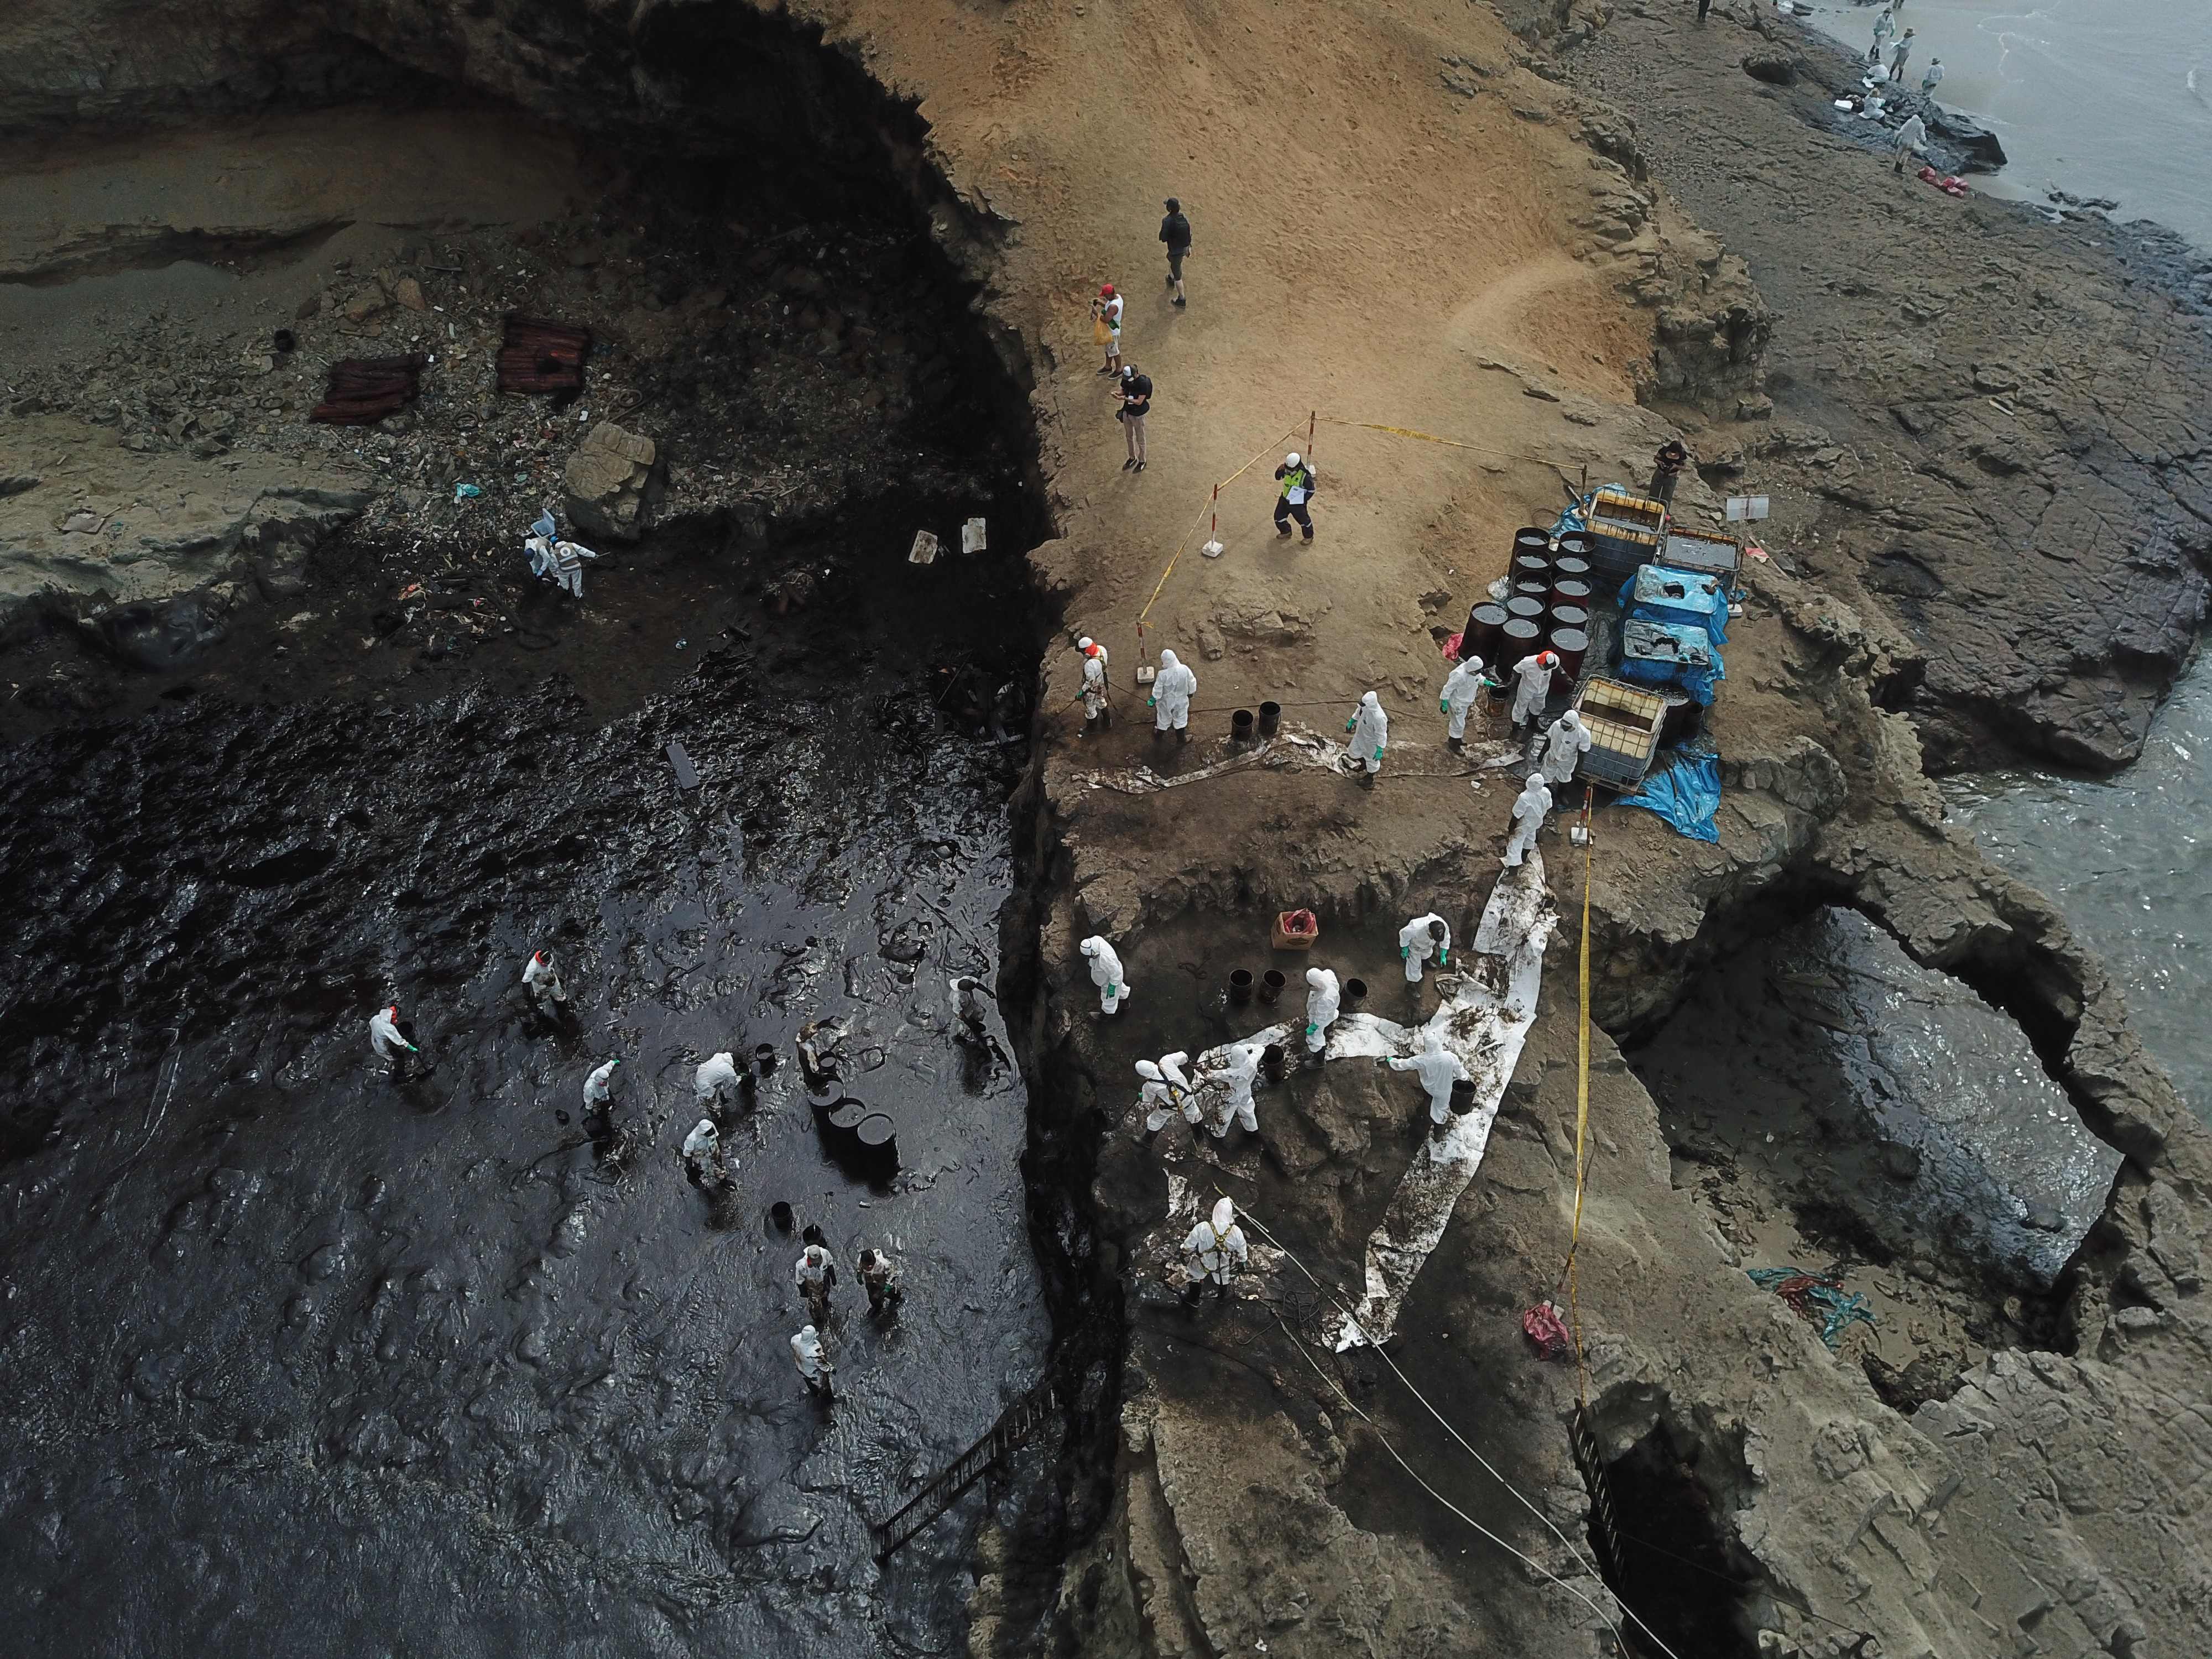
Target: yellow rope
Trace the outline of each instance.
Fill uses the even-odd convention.
[[[1197,527],[1195,519],[1180,542],[1137,619],[1137,625],[1140,630]],[[1231,484],[1281,443],[1295,436],[1294,428],[1280,438],[1272,441],[1224,479],[1212,488],[1207,505],[1200,509],[1198,518],[1206,518],[1213,507],[1213,494]]]
[[[1513,459],[1530,460],[1541,459],[1518,452],[1501,450],[1437,435],[1416,429],[1376,422],[1346,421],[1333,417],[1320,423],[1370,430],[1437,445]]]

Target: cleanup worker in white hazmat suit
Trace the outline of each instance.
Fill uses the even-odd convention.
[[[1420,1048],[1409,1058],[1389,1058],[1387,1062],[1391,1070],[1417,1072],[1428,1095],[1431,1123],[1441,1129],[1452,1117],[1449,1102],[1454,1084],[1469,1080],[1469,1073],[1457,1056],[1445,1048],[1438,1034],[1433,1029],[1424,1029]]]
[[[609,1105],[611,1100],[611,1083],[620,1063],[619,1060],[610,1060],[598,1066],[588,1074],[583,1087],[583,1106],[585,1113],[588,1115]]]
[[[561,1004],[567,1000],[566,992],[550,952],[539,951],[533,952],[526,963],[522,977],[526,992],[540,1003]]]
[[[1337,975],[1330,969],[1310,967],[1304,976],[1310,989],[1307,1001],[1305,1037],[1310,1064],[1320,1065],[1327,1046],[1328,1030],[1340,1015],[1340,989]]]
[[[1082,940],[1079,951],[1089,961],[1091,978],[1100,992],[1102,1012],[1111,1015],[1131,994],[1121,960],[1110,943],[1103,936],[1094,935]]]
[[[1470,656],[1459,663],[1448,676],[1440,691],[1439,711],[1447,716],[1447,742],[1454,751],[1462,750],[1468,711],[1483,692],[1482,664],[1479,658]]]
[[[1182,1097],[1164,1076],[1157,1062],[1142,1059],[1134,1063],[1134,1069],[1142,1080],[1138,1104],[1145,1110],[1145,1130],[1147,1134],[1158,1134],[1179,1111],[1194,1124],[1199,1121],[1195,1105]]]
[[[1568,709],[1548,729],[1540,768],[1547,784],[1556,787],[1571,781],[1583,755],[1593,746],[1592,736],[1573,709]]]
[[[1082,694],[1085,716],[1084,732],[1086,736],[1094,729],[1110,729],[1111,712],[1108,692],[1108,654],[1105,648],[1086,636],[1078,641],[1078,649],[1083,655]]]
[[[1214,1206],[1210,1219],[1197,1223],[1182,1243],[1191,1272],[1188,1296],[1195,1297],[1206,1283],[1212,1284],[1218,1297],[1226,1297],[1231,1277],[1249,1264],[1249,1249],[1243,1231],[1235,1221],[1235,1206],[1224,1196]]]
[[[396,1076],[404,1068],[405,1056],[419,1054],[419,1050],[401,1034],[398,1023],[398,1010],[396,1004],[380,1010],[372,1017],[368,1025],[369,1039],[373,1057],[390,1064]]]
[[[1254,1085],[1258,1075],[1264,1044],[1238,1043],[1229,1046],[1224,1063],[1210,1075],[1226,1085],[1227,1097],[1220,1119],[1212,1130],[1216,1139],[1224,1138],[1232,1122],[1240,1122],[1248,1133],[1258,1133]]]
[[[1433,956],[1440,968],[1449,967],[1450,934],[1448,924],[1434,912],[1413,918],[1401,931],[1398,937],[1407,983],[1417,984],[1423,981],[1425,965]]]
[[[720,1051],[712,1055],[697,1067],[695,1075],[696,1098],[702,1109],[719,1109],[726,1091],[738,1089],[739,1079],[731,1051]]]
[[[692,1179],[702,1186],[717,1185],[728,1182],[733,1172],[732,1164],[722,1152],[719,1130],[710,1119],[701,1118],[688,1134],[682,1146],[682,1154]]]
[[[828,1323],[831,1290],[837,1279],[834,1261],[826,1248],[817,1244],[808,1244],[796,1261],[794,1270],[794,1286],[807,1303],[811,1319],[817,1328]]]
[[[1155,707],[1155,735],[1164,734],[1171,727],[1178,732],[1178,741],[1187,742],[1190,699],[1199,687],[1194,672],[1181,662],[1172,650],[1163,650],[1148,706]]]
[[[809,1391],[827,1401],[834,1398],[832,1382],[834,1370],[816,1327],[809,1323],[789,1340],[795,1364]]]
[[[1522,659],[1512,670],[1518,682],[1511,710],[1511,725],[1516,729],[1538,719],[1550,694],[1553,671],[1559,662],[1556,653],[1547,651]]]
[[[1364,767],[1363,783],[1371,787],[1375,775],[1379,773],[1388,741],[1388,718],[1375,692],[1364,693],[1353,717],[1346,723],[1346,731],[1352,735],[1347,746],[1348,758]]]
[[[1506,868],[1520,866],[1553,807],[1552,797],[1540,774],[1532,775],[1512,807],[1513,829],[1502,862]]]

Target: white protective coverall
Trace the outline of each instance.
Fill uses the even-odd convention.
[[[396,1005],[378,1011],[372,1018],[368,1026],[369,1038],[373,1056],[378,1060],[389,1061],[397,1060],[399,1050],[410,1054],[420,1052],[401,1035],[397,1021],[398,1009]]]
[[[1320,1056],[1326,1049],[1328,1029],[1339,1017],[1340,990],[1337,975],[1330,969],[1313,968],[1307,969],[1304,978],[1310,988],[1307,1006],[1306,1045],[1310,1054]]]
[[[1107,708],[1107,665],[1103,648],[1097,648],[1094,653],[1085,653],[1082,671],[1082,693],[1086,725],[1098,720]]]
[[[1540,769],[1547,783],[1555,787],[1571,781],[1582,756],[1592,747],[1593,738],[1573,709],[1568,709],[1548,729]]]
[[[695,1126],[683,1143],[682,1154],[686,1160],[711,1160],[719,1147],[719,1131],[711,1120],[702,1118]]]
[[[1425,965],[1433,956],[1439,958],[1438,966],[1448,967],[1450,937],[1448,923],[1433,912],[1413,918],[1398,934],[1407,982],[1418,984],[1423,981]],[[1432,931],[1432,927],[1443,929],[1440,939]]]
[[[1447,735],[1453,739],[1463,738],[1468,711],[1482,692],[1481,659],[1471,657],[1459,663],[1449,673],[1440,691],[1440,711],[1448,717]]]
[[[1520,866],[1552,809],[1553,800],[1540,774],[1532,775],[1512,807],[1513,829],[1502,863],[1508,868]]]
[[[1155,708],[1155,730],[1159,732],[1188,727],[1190,698],[1199,687],[1194,672],[1181,662],[1172,650],[1163,650],[1151,697]]]
[[[816,1328],[809,1323],[789,1340],[796,1367],[811,1390],[828,1392],[833,1369]]]
[[[1258,1075],[1264,1045],[1256,1043],[1231,1044],[1224,1064],[1212,1075],[1227,1085],[1227,1097],[1220,1120],[1212,1130],[1217,1139],[1224,1138],[1231,1123],[1239,1121],[1248,1133],[1256,1133],[1258,1127],[1253,1087]]]
[[[1196,1224],[1184,1240],[1183,1249],[1189,1259],[1193,1286],[1209,1282],[1225,1291],[1232,1274],[1249,1265],[1249,1249],[1241,1227],[1236,1224],[1233,1201],[1224,1197],[1215,1205],[1210,1219]]]
[[[1391,1058],[1387,1061],[1391,1070],[1417,1072],[1429,1097],[1430,1113],[1433,1124],[1442,1125],[1450,1119],[1449,1103],[1453,1084],[1468,1080],[1469,1074],[1458,1057],[1443,1048],[1440,1036],[1433,1030],[1424,1031],[1422,1047],[1410,1058]]]
[[[587,1115],[611,1100],[611,1080],[620,1063],[618,1060],[611,1060],[602,1064],[588,1074],[583,1087],[583,1103]]]
[[[1511,722],[1516,728],[1539,718],[1550,690],[1557,657],[1548,651],[1522,658],[1512,670],[1518,681],[1511,712]]]
[[[1089,959],[1091,978],[1100,992],[1102,1013],[1113,1014],[1128,997],[1131,990],[1125,978],[1121,962],[1110,943],[1103,936],[1093,935],[1083,940],[1079,947],[1082,955]]]
[[[697,1100],[701,1104],[719,1103],[726,1089],[738,1087],[739,1079],[731,1051],[721,1051],[714,1054],[698,1066],[695,1074],[695,1089]]]
[[[522,977],[526,990],[536,998],[557,1003],[566,1001],[565,990],[550,952],[534,951],[526,963]]]
[[[1388,718],[1376,693],[1370,691],[1364,694],[1352,719],[1347,722],[1346,731],[1352,734],[1348,745],[1348,753],[1362,763],[1367,775],[1378,774],[1388,740]]]

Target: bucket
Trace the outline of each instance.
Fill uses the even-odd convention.
[[[1509,612],[1503,605],[1487,604],[1475,606],[1470,611],[1462,641],[1462,658],[1470,655],[1480,658],[1486,664],[1495,662]]]
[[[898,1172],[899,1161],[894,1120],[884,1113],[872,1113],[864,1117],[854,1132],[856,1160],[873,1178],[887,1179]]]
[[[1279,1084],[1285,1078],[1287,1067],[1287,1051],[1281,1043],[1270,1043],[1264,1047],[1261,1057],[1263,1073],[1269,1082]]]
[[[1571,684],[1580,678],[1589,647],[1589,635],[1583,629],[1564,629],[1553,634],[1550,647],[1559,655],[1560,660],[1554,672],[1553,681],[1555,686]]]
[[[1577,605],[1559,605],[1553,606],[1547,616],[1547,633],[1555,641],[1561,631],[1588,631],[1588,612]]]
[[[785,1233],[792,1231],[795,1224],[795,1218],[792,1206],[787,1201],[777,1200],[769,1206],[769,1218],[772,1224],[779,1231]]]
[[[1346,979],[1341,985],[1340,1008],[1345,1011],[1355,1010],[1364,1002],[1369,989],[1367,983],[1363,978],[1353,977]]]
[[[1449,1104],[1450,1111],[1458,1115],[1468,1115],[1475,1109],[1476,1091],[1474,1083],[1470,1079],[1454,1081],[1451,1088]]]
[[[1281,970],[1270,969],[1263,974],[1259,994],[1262,1003],[1270,1006],[1276,1004],[1285,984],[1285,976]]]
[[[823,1133],[835,1150],[843,1151],[850,1148],[854,1135],[862,1121],[870,1115],[868,1108],[862,1103],[848,1098],[839,1101],[818,1119]]]
[[[777,1051],[775,1045],[764,1042],[756,1045],[753,1053],[754,1061],[759,1074],[764,1077],[772,1073],[777,1062]]]
[[[1277,701],[1264,701],[1258,706],[1256,727],[1257,735],[1262,738],[1275,736],[1279,727],[1281,707]]]
[[[1544,558],[1548,564],[1551,538],[1548,530],[1540,526],[1522,526],[1514,532],[1513,552],[1516,556],[1528,555]]]
[[[1232,740],[1240,744],[1248,744],[1252,740],[1255,725],[1255,714],[1249,709],[1238,708],[1232,713],[1231,732]]]
[[[1254,991],[1254,975],[1250,970],[1241,968],[1231,971],[1228,978],[1228,1000],[1231,1006],[1243,1006],[1249,1004]]]
[[[1559,574],[1554,580],[1550,589],[1550,602],[1554,605],[1570,605],[1587,609],[1590,601],[1591,585],[1588,580]]]
[[[1528,656],[1541,650],[1545,644],[1542,631],[1535,622],[1516,617],[1508,622],[1504,629],[1498,664],[1509,670]]]
[[[1533,580],[1544,582],[1547,587],[1553,569],[1552,561],[1541,553],[1523,553],[1519,554],[1512,560],[1510,573],[1514,581]]]

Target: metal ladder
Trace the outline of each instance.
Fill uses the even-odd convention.
[[[1573,1456],[1589,1494],[1595,1544],[1607,1575],[1617,1584],[1622,1576],[1623,1564],[1615,1515],[1598,1447],[1583,1407],[1577,1405],[1571,1427],[1571,1441]]]
[[[987,1432],[932,1479],[894,1515],[870,1528],[876,1542],[876,1559],[884,1560],[954,1504],[975,1480],[1054,1415],[1057,1397],[1054,1384],[1049,1376],[1010,1405]]]

